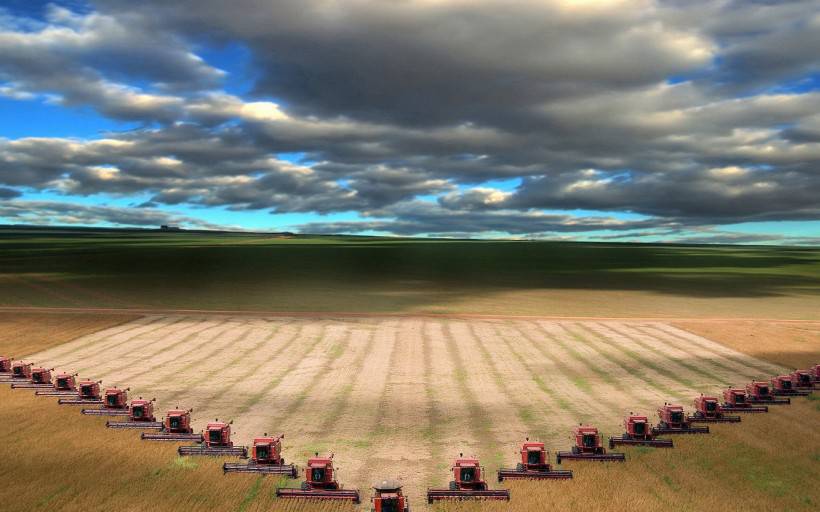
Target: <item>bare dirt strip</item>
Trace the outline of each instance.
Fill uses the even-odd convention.
[[[199,429],[215,417],[234,420],[235,441],[243,445],[264,432],[285,432],[285,456],[299,464],[313,451],[334,451],[341,470],[339,474],[345,486],[365,489],[382,477],[401,477],[416,507],[423,506],[426,487],[447,485],[450,461],[460,453],[479,455],[492,478],[499,466],[514,464],[516,445],[526,437],[543,439],[552,450],[568,448],[571,429],[580,421],[595,423],[607,434],[620,434],[622,417],[631,410],[654,415],[654,408],[666,401],[679,401],[688,407],[699,393],[718,393],[723,387],[787,370],[660,321],[550,320],[531,318],[337,317],[318,318],[189,314],[151,315],[92,334],[31,356],[37,362],[131,388],[133,394],[157,398],[160,412],[175,406],[194,407],[194,427]]]

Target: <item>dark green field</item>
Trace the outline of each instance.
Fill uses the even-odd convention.
[[[518,241],[473,241],[343,237],[277,237],[268,235],[109,230],[31,230],[6,228],[0,232],[0,301],[7,306],[186,308],[287,311],[416,312],[456,312],[578,316],[757,317],[813,319],[820,310],[820,248],[563,243]]]

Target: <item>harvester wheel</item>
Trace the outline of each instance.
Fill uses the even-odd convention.
[[[303,481],[301,484],[301,489],[305,491],[309,490],[310,489],[310,485],[309,484],[307,481]]]
[[[450,481],[449,484],[449,489],[453,491],[457,490],[457,485],[455,481]]]
[[[519,472],[523,472],[524,470],[524,466],[522,463],[518,463],[516,467],[516,470]]]
[[[578,454],[580,453],[580,448],[576,446],[573,446],[571,452],[572,450],[572,453],[577,455]]]

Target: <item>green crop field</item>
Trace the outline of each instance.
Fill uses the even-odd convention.
[[[261,235],[87,230],[81,231],[0,229],[0,306],[191,308],[278,311],[423,312],[442,313],[459,312],[559,316],[757,317],[815,319],[820,311],[820,248],[555,243],[530,241],[477,241],[299,236],[288,238]]]

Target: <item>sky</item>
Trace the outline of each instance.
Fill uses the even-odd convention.
[[[770,0],[232,0],[64,1],[0,0],[0,224],[25,224],[154,227],[165,223],[194,228],[419,236],[635,242],[733,243],[819,245],[820,233],[820,1]]]

